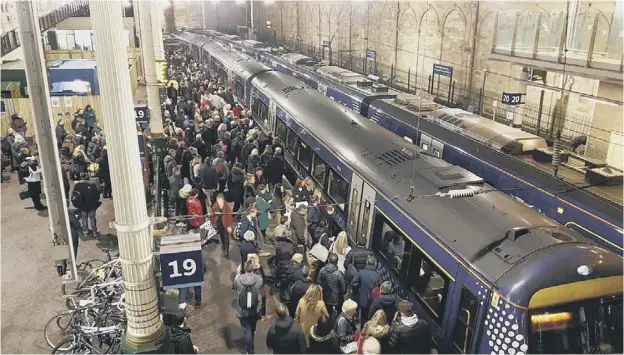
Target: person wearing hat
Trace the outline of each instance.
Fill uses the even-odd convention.
[[[322,315],[318,320],[317,324],[310,329],[309,346],[307,353],[312,354],[339,354],[341,350],[338,339],[334,330],[334,324],[333,320],[330,316]]]
[[[360,336],[355,323],[354,318],[357,313],[358,307],[356,302],[350,299],[348,299],[342,303],[341,312],[336,321],[335,331],[340,343],[340,346],[344,353],[352,353],[344,350],[352,347],[357,351],[357,342]]]
[[[305,205],[299,205],[294,213],[291,214],[290,219],[291,220],[290,225],[294,242],[296,247],[300,249],[306,250],[307,232],[307,220],[306,222],[307,209]]]
[[[408,354],[428,354],[433,352],[434,348],[428,323],[424,320],[420,319],[413,311],[413,306],[410,301],[404,300],[398,303],[398,313],[397,313],[390,331],[388,343],[389,349],[389,353]]]

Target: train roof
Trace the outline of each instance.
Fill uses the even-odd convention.
[[[436,193],[456,184],[460,186],[473,186],[475,190],[492,189],[478,177],[466,170],[449,164],[440,159],[417,153],[416,147],[376,124],[348,110],[314,90],[301,87],[300,82],[285,74],[275,71],[269,71],[256,76],[252,83],[275,101],[317,139],[327,142],[334,142],[331,146],[332,151],[388,196],[407,196],[412,185],[415,198],[409,203],[406,198],[400,198],[395,201],[406,213],[415,217],[426,228],[442,240],[446,247],[455,251],[491,282],[495,282],[526,257],[554,245],[577,242],[590,243],[587,239],[547,218],[501,192],[495,191],[461,199],[435,197]],[[294,86],[299,87],[285,95],[283,89]],[[393,156],[398,159],[387,160],[386,156]]]

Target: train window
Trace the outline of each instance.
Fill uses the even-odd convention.
[[[404,282],[408,289],[418,300],[433,318],[440,322],[448,284],[448,278],[434,265],[429,261],[427,256],[423,253],[397,228],[380,212],[375,219],[375,227],[373,231],[373,247],[380,259],[385,260],[392,271]]]
[[[287,133],[287,129],[286,125],[283,121],[279,120],[277,120],[277,127],[276,136],[280,138],[283,141],[281,142],[286,142]]]
[[[300,141],[298,148],[298,161],[302,164],[306,171],[310,171],[311,156],[312,152],[310,148],[307,144],[302,141]]]
[[[298,137],[297,137],[292,129],[288,129],[288,134],[286,142],[286,149],[294,156],[296,156],[298,143]]]
[[[359,211],[358,205],[356,205],[359,201],[359,192],[356,188],[352,188],[352,197],[351,202],[352,200],[353,204],[351,207],[350,212],[349,223],[350,223],[352,227],[354,227],[356,222],[357,222],[357,211]]]
[[[464,287],[461,295],[459,312],[455,322],[455,327],[453,333],[453,342],[456,349],[462,353],[466,353],[470,352],[471,345],[479,307],[479,300],[471,291]]]
[[[241,82],[237,81],[235,81],[235,95],[242,101],[244,97],[244,86]]]
[[[260,110],[259,115],[260,121],[262,124],[266,124],[268,121],[268,112],[269,110],[267,105],[262,102],[259,103],[260,107]]]
[[[327,176],[327,165],[315,152],[313,155],[313,166],[312,175],[317,181],[322,188],[326,185],[325,184]]]
[[[344,204],[347,202],[349,189],[349,184],[339,175],[332,170],[330,170],[329,175],[329,181],[327,189],[327,194],[337,203],[339,208],[344,211]]]
[[[439,150],[434,148],[433,151],[433,155],[439,158],[441,157],[440,152]]]

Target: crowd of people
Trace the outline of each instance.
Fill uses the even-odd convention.
[[[210,227],[226,258],[230,256],[230,239],[235,242],[240,253],[241,263],[233,283],[235,308],[243,333],[247,354],[255,353],[255,334],[258,321],[273,319],[267,312],[268,297],[274,296],[279,300],[275,308],[275,320],[268,332],[265,344],[275,353],[364,353],[369,354],[392,353],[429,353],[435,351],[427,322],[416,315],[409,300],[400,299],[394,286],[380,277],[374,253],[367,248],[367,241],[359,238],[351,248],[348,235],[334,221],[334,206],[325,202],[321,188],[317,188],[312,178],[297,180],[293,186],[282,182],[285,166],[283,142],[272,134],[255,128],[251,115],[232,89],[227,87],[206,65],[195,62],[190,55],[180,49],[167,54],[170,81],[167,90],[167,99],[163,106],[168,153],[164,159],[170,220],[191,230],[203,231]],[[188,289],[179,291],[180,302],[202,307],[201,287],[195,287],[192,300]],[[269,272],[265,273],[260,259],[268,255]]]
[[[65,195],[68,205],[73,206],[69,211],[70,224],[75,256],[76,256],[81,236],[98,235],[96,212],[100,205],[100,193],[104,199],[112,198],[110,173],[105,135],[97,123],[95,113],[92,106],[88,105],[83,109],[77,110],[73,115],[68,112],[59,115],[55,129],[55,134],[61,166],[61,173]],[[31,199],[36,210],[41,211],[48,208],[42,203],[42,170],[39,163],[39,154],[25,139],[27,130],[26,123],[21,114],[17,113],[11,116],[11,126],[6,137],[2,139],[3,172],[6,168],[17,173],[20,184],[27,184],[27,189],[19,194],[21,199]],[[70,119],[71,130],[66,129],[66,122]]]

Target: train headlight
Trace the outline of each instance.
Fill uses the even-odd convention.
[[[593,269],[591,266],[583,265],[582,265],[577,268],[577,272],[579,275],[586,276],[590,275],[593,271]]]

